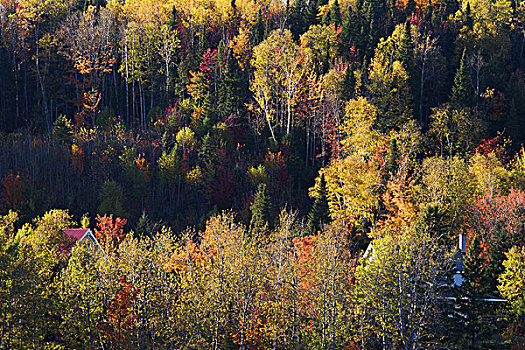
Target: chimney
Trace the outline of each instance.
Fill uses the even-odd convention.
[[[466,253],[466,235],[465,235],[462,233],[460,233],[459,236],[459,249],[462,253]]]

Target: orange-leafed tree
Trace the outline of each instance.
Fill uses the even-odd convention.
[[[99,323],[98,328],[107,340],[109,342],[114,344],[115,348],[124,348],[127,343],[127,339],[130,331],[133,327],[137,318],[137,315],[134,311],[134,304],[139,291],[126,281],[125,277],[120,277],[120,287],[113,298],[108,305],[106,313],[106,321]]]
[[[97,221],[97,227],[95,231],[96,238],[101,242],[111,245],[115,247],[119,245],[126,236],[123,229],[128,220],[117,217],[113,220],[113,214],[107,215],[106,214],[103,216],[97,215],[96,219]]]

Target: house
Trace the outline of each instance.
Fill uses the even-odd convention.
[[[72,229],[67,229],[63,230],[63,236],[66,238],[67,244],[64,245],[63,251],[68,257],[74,249],[81,244],[88,244],[88,250],[94,247],[103,251],[101,246],[96,238],[90,229],[86,228],[76,228]]]
[[[458,248],[457,249],[453,256],[453,267],[454,267],[452,283],[449,287],[458,288],[461,286],[464,281],[463,273],[465,268],[464,261],[466,256],[467,248],[467,236],[461,233],[459,236]],[[370,260],[374,258],[375,254],[374,242],[372,240],[368,246],[363,255],[363,259]],[[491,295],[486,295],[480,300],[488,302],[506,302],[506,299]],[[455,297],[446,297],[446,299],[455,299]]]
[[[466,254],[466,235],[460,233],[459,238],[459,242],[458,249],[455,253],[453,257],[454,263],[454,269],[455,267],[453,278],[453,286],[460,287],[464,280],[463,276],[464,266],[464,257]]]
[[[460,287],[464,281],[463,275],[464,269],[464,257],[466,256],[467,242],[467,236],[462,233],[459,236],[459,242],[458,249],[453,257],[454,261],[455,269],[452,282],[454,287]],[[506,302],[506,299],[500,297],[487,294],[480,300],[488,302]]]

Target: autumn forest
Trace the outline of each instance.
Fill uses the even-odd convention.
[[[511,0],[0,0],[0,349],[172,349],[370,349],[525,349],[525,4]],[[93,239],[82,241],[66,232],[91,232]]]

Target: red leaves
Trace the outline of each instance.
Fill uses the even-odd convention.
[[[202,56],[201,61],[199,67],[200,71],[208,78],[211,78],[214,72],[215,66],[217,62],[217,51],[216,49],[212,50],[211,49],[207,49],[207,50]]]
[[[507,146],[511,141],[507,138],[503,137],[503,135],[499,131],[497,136],[491,139],[487,140],[483,139],[483,143],[476,148],[475,152],[483,155],[487,155],[494,152],[496,156],[500,159],[504,159]]]
[[[97,326],[105,336],[113,340],[118,340],[118,345],[124,340],[127,333],[133,326],[137,317],[137,315],[133,313],[133,305],[138,293],[138,290],[134,288],[131,284],[127,282],[125,278],[121,276],[120,280],[121,286],[111,301],[106,312],[107,322],[102,322]]]
[[[105,215],[103,216],[97,215],[96,219],[97,221],[97,227],[95,230],[95,234],[98,241],[101,242],[111,244],[115,247],[119,245],[125,237],[126,235],[123,230],[123,228],[126,224],[128,220],[117,217],[113,220],[113,214],[108,215],[110,216]]]
[[[522,212],[525,207],[525,192],[512,190],[507,196],[497,194],[491,197],[487,196],[483,196],[477,199],[470,204],[468,215],[466,219],[466,231],[469,237],[478,236],[484,245],[489,245],[493,243],[495,239],[495,235],[502,235],[511,238],[518,238],[521,233],[521,229],[525,223],[525,217]]]

